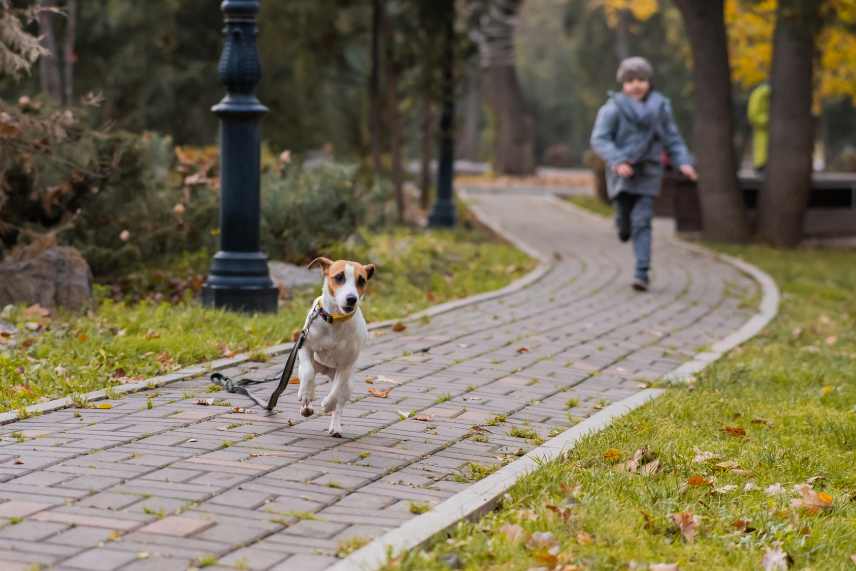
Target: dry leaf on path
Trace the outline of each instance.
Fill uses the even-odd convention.
[[[786,571],[792,563],[792,559],[790,555],[782,550],[780,544],[777,544],[773,547],[767,549],[762,559],[761,565],[764,571]]]
[[[396,322],[392,327],[393,332],[401,332],[406,331],[407,327],[404,323],[400,322]]]
[[[214,399],[209,398],[207,399],[198,399],[195,403],[196,405],[205,406],[209,406],[213,405]]]
[[[432,417],[429,415],[418,415],[414,417],[414,420],[425,422],[429,422],[432,421]]]
[[[513,543],[517,543],[524,539],[525,532],[521,526],[516,524],[505,524],[499,529],[500,533],[504,535],[509,541]]]
[[[391,388],[384,390],[380,390],[373,387],[368,387],[368,393],[379,398],[387,398],[392,389]]]
[[[293,377],[289,379],[288,384],[291,385],[299,385],[300,383],[300,381],[298,377]]]
[[[113,405],[110,403],[97,403],[94,408],[99,409],[104,409],[104,410],[108,409],[112,409]]]
[[[692,543],[696,534],[700,521],[699,517],[689,512],[681,512],[677,513],[671,514],[671,519],[678,527],[683,537],[688,543]]]
[[[521,354],[524,353],[528,353],[529,351],[530,350],[526,347],[521,347],[517,349],[517,353]]]

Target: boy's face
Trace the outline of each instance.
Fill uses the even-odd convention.
[[[647,79],[631,78],[623,83],[623,92],[624,94],[637,100],[641,100],[648,92],[650,88],[650,83]]]

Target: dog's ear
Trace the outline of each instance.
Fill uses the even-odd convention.
[[[375,273],[376,267],[374,264],[369,264],[364,266],[364,268],[366,272],[366,279],[369,280],[372,278]]]
[[[317,257],[308,264],[307,268],[310,269],[316,266],[316,265],[320,265],[325,274],[327,270],[333,263],[331,260],[325,257]]]

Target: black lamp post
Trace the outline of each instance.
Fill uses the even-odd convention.
[[[202,297],[203,305],[249,312],[276,312],[278,292],[270,278],[266,255],[260,251],[260,118],[268,109],[255,97],[255,88],[261,78],[261,69],[256,42],[257,30],[256,19],[259,9],[259,0],[224,0],[221,5],[225,24],[225,44],[219,64],[219,73],[227,94],[212,110],[220,119],[220,167],[221,187],[220,210],[220,249],[213,259]]]
[[[454,136],[455,92],[454,78],[455,24],[455,0],[446,0],[447,8],[447,16],[444,20],[443,82],[442,87],[443,97],[440,126],[440,147],[437,177],[437,198],[428,220],[429,227],[450,227],[455,225],[456,221],[455,207],[453,202]]]

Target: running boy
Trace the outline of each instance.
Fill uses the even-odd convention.
[[[591,137],[591,147],[607,164],[607,183],[608,193],[616,208],[616,223],[620,240],[625,243],[632,237],[636,263],[635,273],[632,287],[638,291],[648,291],[651,254],[651,224],[654,198],[659,192],[662,176],[661,154],[664,148],[673,164],[677,165],[682,173],[694,181],[698,178],[692,163],[692,159],[676,126],[669,100],[652,88],[652,66],[642,57],[630,57],[621,62],[617,72],[618,83],[622,85],[622,93],[610,92],[608,100],[599,110]]]

